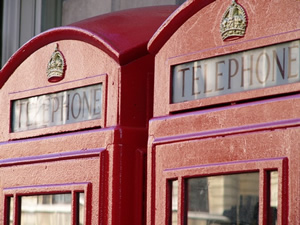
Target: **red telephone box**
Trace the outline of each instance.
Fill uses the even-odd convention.
[[[53,225],[135,224],[139,225],[145,222],[145,166],[148,120],[152,117],[154,57],[147,52],[147,43],[156,30],[174,9],[175,6],[161,6],[122,11],[96,17],[67,26],[53,29],[36,36],[17,51],[0,72],[0,184],[0,223],[4,225],[24,225],[28,224]]]
[[[148,159],[147,224],[188,225],[212,224],[217,225],[237,224],[282,225],[299,224],[300,218],[300,153],[299,149],[300,131],[299,125],[300,119],[300,22],[299,18],[300,2],[284,0],[279,1],[229,0],[188,0],[171,15],[158,30],[149,42],[148,49],[155,57],[154,108],[154,118],[149,121]]]

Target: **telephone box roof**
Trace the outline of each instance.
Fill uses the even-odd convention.
[[[189,0],[184,3],[168,18],[164,21],[164,22],[156,32],[151,39],[148,44],[148,49],[150,53],[156,54],[160,49],[175,32],[176,30],[192,16],[196,13],[201,9],[213,2],[216,0],[201,0],[197,1],[193,0]]]
[[[300,20],[295,18],[295,12],[299,12],[300,6],[299,2],[295,1],[291,2],[288,0],[284,0],[273,2],[269,0],[270,3],[266,3],[269,1],[261,1],[261,5],[264,4],[269,4],[269,10],[266,11],[263,7],[255,10],[255,11],[261,13],[257,16],[252,14],[251,21],[253,25],[252,28],[252,39],[258,38],[257,33],[259,29],[261,36],[270,36],[276,33],[280,33],[281,31],[283,37],[286,32],[290,32],[299,31]],[[191,17],[204,8],[214,2],[220,6],[223,1],[209,0],[186,0],[183,4],[174,11],[161,25],[155,33],[148,43],[148,51],[153,54],[158,53],[164,45],[179,28],[191,18]],[[257,5],[257,1],[242,1],[247,3],[249,5]],[[223,2],[225,2],[229,6],[231,0],[227,0]],[[249,17],[248,13],[251,13],[250,9],[246,16]],[[288,12],[293,9],[293,14]],[[267,27],[265,23],[269,23]],[[238,3],[241,1],[235,1]],[[262,26],[258,26],[259,23]],[[280,8],[280,11],[277,9]]]
[[[97,16],[69,25],[51,29],[44,32],[36,36],[23,45],[8,61],[0,71],[0,89],[18,66],[28,57],[34,52],[40,48],[50,43],[61,40],[77,40],[85,42],[95,46],[102,50],[115,60],[119,65],[124,65],[138,58],[148,54],[147,47],[148,42],[157,29],[163,22],[177,7],[173,5],[171,6],[156,6],[124,10]]]

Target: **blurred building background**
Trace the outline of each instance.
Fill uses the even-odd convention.
[[[161,5],[181,5],[185,0],[0,0],[0,24],[1,28],[0,43],[0,62],[2,67],[15,51],[34,36],[48,29],[59,26],[66,25],[94,16],[124,9],[150,6]]]

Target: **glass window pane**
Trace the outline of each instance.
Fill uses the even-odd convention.
[[[3,34],[2,36],[3,28],[3,15],[4,11],[3,13],[4,6],[3,2],[5,1],[1,0],[0,3],[0,28],[1,32],[0,37],[0,67],[2,68],[2,44]]]
[[[21,225],[51,225],[55,224],[62,225],[71,225],[71,194],[54,194],[52,195],[26,196],[21,196]]]
[[[177,225],[178,223],[178,191],[178,180],[175,180],[171,181],[171,214],[170,225]]]
[[[25,0],[27,1],[21,0],[20,5],[20,27],[19,42],[19,46],[21,46],[25,43],[31,38],[35,35],[35,19],[36,4],[35,0]]]
[[[176,5],[180,5],[186,1],[187,0],[176,0]]]
[[[44,31],[51,28],[56,27],[61,25],[62,17],[62,7],[63,1],[61,0],[51,0],[53,1],[46,0],[42,0],[42,4],[41,23],[41,31]]]
[[[194,178],[187,179],[187,225],[205,225],[209,224],[218,225],[229,225],[233,224],[238,225],[246,225],[244,224],[258,225],[258,213],[259,191],[259,172],[255,173],[249,173],[228,175]]]
[[[272,225],[276,225],[277,223],[277,217],[278,199],[278,171],[273,171],[271,172],[270,173],[270,198],[269,217],[268,219],[269,223],[267,224]]]
[[[13,225],[13,221],[14,205],[14,198],[12,197],[8,197],[6,202],[7,212],[7,216],[6,225]]]
[[[84,224],[84,216],[85,202],[85,198],[84,193],[78,193],[77,195],[78,201],[77,199],[78,215],[78,219],[77,224],[82,225]]]

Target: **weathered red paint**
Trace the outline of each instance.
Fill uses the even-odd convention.
[[[147,135],[148,121],[152,116],[153,102],[153,87],[154,57],[147,52],[147,43],[155,31],[165,19],[174,11],[176,6],[161,6],[121,11],[96,17],[67,26],[49,30],[35,37],[19,49],[11,58],[0,72],[0,178],[0,220],[3,225],[8,219],[5,197],[63,192],[67,191],[73,193],[77,191],[82,191],[86,192],[87,203],[85,214],[85,225],[104,224],[143,224],[145,216],[145,178],[145,155],[147,143]],[[52,93],[94,84],[103,83],[103,111],[101,119],[77,123],[12,133],[10,129],[11,110],[10,105],[13,100]],[[48,82],[46,68],[57,43],[66,61],[66,67],[64,79],[56,83]],[[19,218],[15,213],[15,220],[17,225]]]
[[[93,18],[65,27],[52,29],[34,38],[23,46],[9,61],[0,72],[0,178],[0,191],[1,195],[0,210],[0,221],[4,224],[8,217],[5,197],[51,193],[85,191],[86,198],[85,224],[107,224],[111,225],[126,224],[169,224],[169,192],[167,188],[167,180],[179,179],[180,191],[179,224],[184,224],[184,184],[184,179],[188,177],[259,171],[261,184],[267,183],[266,171],[276,169],[279,174],[279,185],[278,224],[297,224],[300,219],[300,191],[299,112],[300,108],[299,83],[250,91],[174,104],[170,104],[170,67],[180,63],[213,57],[298,39],[300,35],[300,21],[290,16],[299,14],[300,5],[299,1],[237,1],[247,10],[248,26],[245,36],[235,40],[223,41],[219,31],[221,17],[231,1],[188,0],[167,19],[174,7],[158,7],[123,11]],[[93,84],[103,82],[103,117],[97,120],[14,133],[10,132],[10,103],[14,100]],[[68,64],[64,80],[54,84],[47,81],[45,69],[57,42]],[[266,189],[262,184],[260,191],[259,224],[266,224]],[[155,60],[154,105],[152,101],[153,89],[154,54]],[[148,166],[145,165],[147,141],[148,145]],[[147,198],[147,218],[144,211],[145,198]],[[145,176],[147,176],[147,197],[145,193]],[[149,40],[148,48],[152,55],[148,54],[146,47]],[[17,225],[19,218],[15,213],[15,220]],[[150,120],[154,108],[154,117]]]
[[[88,19],[63,27],[53,28],[33,38],[26,43],[12,56],[4,67],[0,70],[0,89],[12,73],[22,62],[34,52],[47,44],[61,40],[79,40],[90,44],[98,48],[110,56],[120,65],[124,65],[136,59],[148,54],[147,48],[148,40],[170,13],[175,10],[175,6],[153,6],[155,7],[150,7],[135,9],[131,9],[98,16]]]
[[[300,176],[299,127],[300,123],[299,116],[300,104],[299,91],[300,87],[298,83],[231,94],[173,104],[170,103],[171,95],[171,66],[193,61],[214,57],[299,39],[300,35],[300,23],[299,19],[300,1],[247,1],[241,0],[235,1],[246,9],[248,23],[245,36],[235,40],[223,41],[220,32],[220,25],[223,14],[231,2],[222,0],[212,1],[207,0],[197,1],[188,0],[167,19],[157,31],[148,44],[149,51],[155,55],[154,114],[154,118],[150,120],[148,148],[147,225],[160,224],[169,224],[169,204],[170,194],[167,188],[167,180],[178,179],[180,187],[179,192],[178,220],[180,224],[184,224],[184,196],[180,195],[184,192],[184,179],[188,177],[244,172],[256,170],[264,173],[267,169],[274,168],[280,170],[279,183],[279,189],[278,224],[298,224],[300,220],[300,189],[299,182]],[[260,194],[259,224],[266,224],[267,218],[265,213],[266,201],[262,184],[260,188],[262,196]],[[264,183],[266,178],[261,177],[259,182]]]

